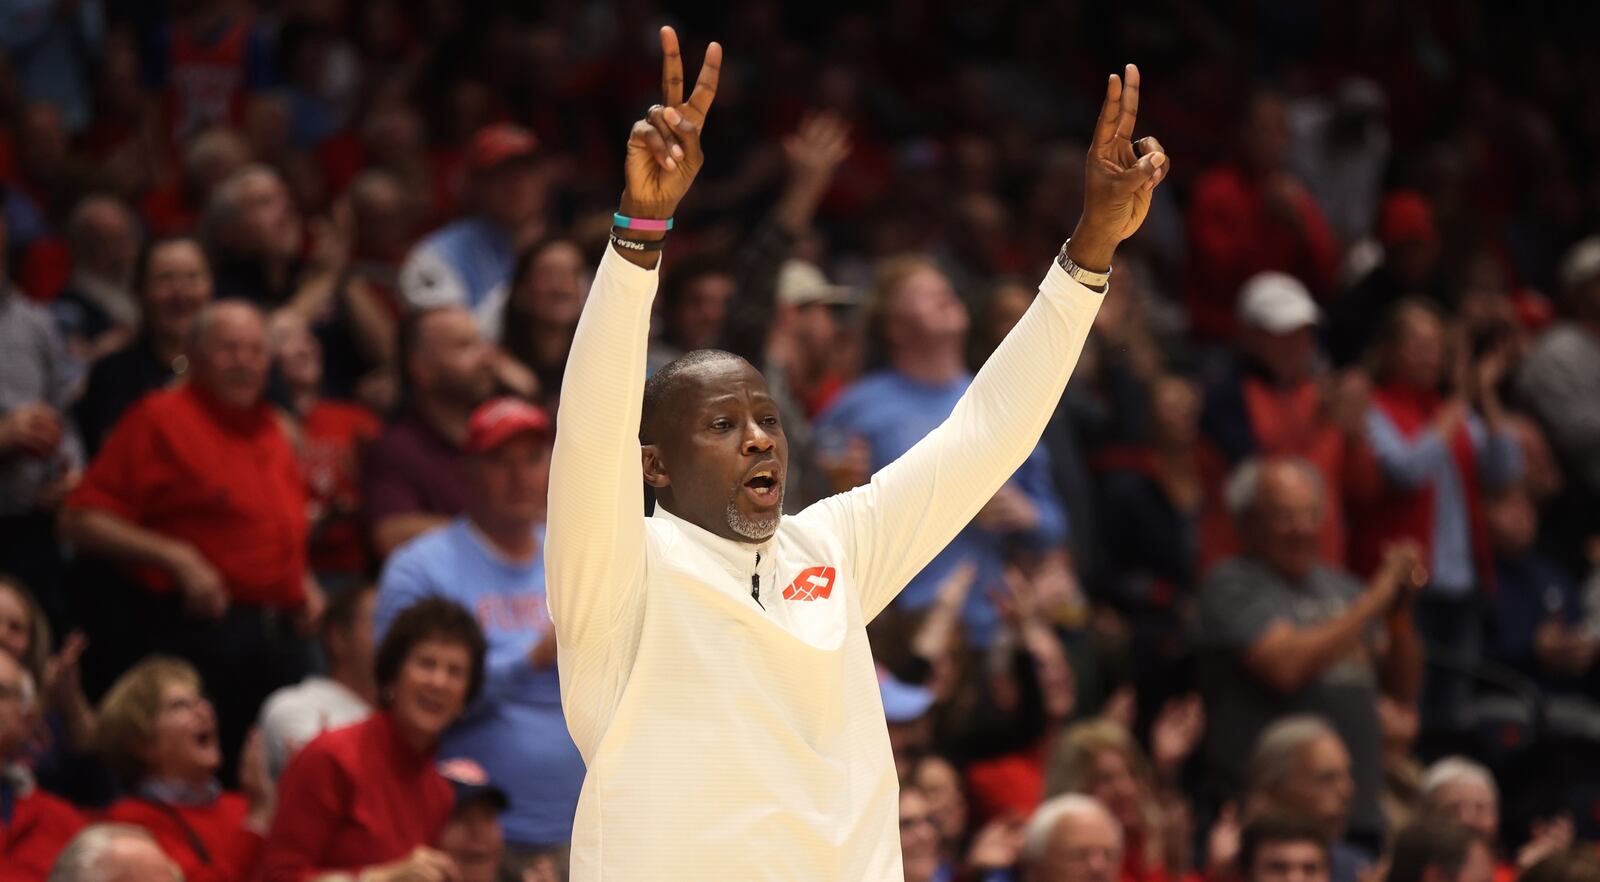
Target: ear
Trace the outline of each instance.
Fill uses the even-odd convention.
[[[671,482],[658,446],[653,444],[642,445],[642,463],[644,478],[647,484],[657,490],[669,487]]]

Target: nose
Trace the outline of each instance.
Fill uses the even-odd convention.
[[[746,433],[743,446],[743,452],[748,455],[762,453],[772,450],[774,443],[772,437],[765,428],[757,422],[752,420],[747,423]]]

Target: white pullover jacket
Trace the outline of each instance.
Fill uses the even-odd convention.
[[[579,323],[565,376],[552,468],[546,553],[548,602],[558,636],[560,681],[567,723],[588,768],[575,819],[571,861],[573,882],[901,882],[897,784],[866,625],[976,514],[1033,450],[1082,349],[1102,298],[1052,264],[1034,304],[987,363],[946,422],[864,485],[784,518],[774,536],[761,544],[724,540],[666,512],[644,517],[639,431],[648,332],[658,273],[629,263],[607,248]]]

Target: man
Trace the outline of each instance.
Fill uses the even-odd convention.
[[[1424,771],[1421,781],[1421,816],[1463,824],[1474,830],[1488,843],[1498,842],[1500,834],[1499,796],[1495,779],[1488,769],[1475,761],[1459,756],[1450,756],[1436,761]],[[1497,862],[1494,871],[1495,882],[1509,882],[1547,857],[1571,847],[1574,833],[1571,819],[1564,819],[1534,824],[1532,836],[1517,853],[1515,862]]]
[[[1195,336],[1207,342],[1227,342],[1235,333],[1235,300],[1244,282],[1258,272],[1273,270],[1295,274],[1320,295],[1325,295],[1333,283],[1338,254],[1337,243],[1316,200],[1288,168],[1290,133],[1287,104],[1282,96],[1267,91],[1254,96],[1245,107],[1239,128],[1237,157],[1203,173],[1196,182],[1188,214],[1190,264],[1185,295]]]
[[[536,238],[543,224],[544,184],[534,161],[537,139],[527,131],[512,124],[498,123],[481,128],[473,137],[467,149],[468,199],[473,214],[440,229],[418,244],[400,270],[401,297],[412,310],[449,306],[465,307],[482,323],[503,298],[517,250]]]
[[[1600,375],[1600,235],[1576,243],[1563,260],[1560,277],[1571,318],[1544,332],[1514,378],[1517,397],[1543,425],[1566,471],[1573,479],[1550,520],[1557,534],[1552,542],[1562,561],[1570,566],[1589,563],[1582,558],[1585,546],[1600,529],[1600,422],[1600,406],[1594,395],[1594,378]]]
[[[545,600],[544,526],[550,470],[551,420],[540,408],[514,398],[498,398],[479,407],[472,415],[465,443],[467,504],[464,516],[405,545],[390,558],[380,581],[376,619],[378,639],[401,612],[429,595],[447,598],[474,612],[488,641],[485,694],[443,738],[444,752],[471,758],[511,789],[512,808],[502,819],[514,858],[526,862],[564,847],[572,836],[572,819],[584,775],[582,760],[565,727],[555,664],[556,642]]]
[[[1345,842],[1356,784],[1351,774],[1351,755],[1336,731],[1325,721],[1309,714],[1282,718],[1263,732],[1250,755],[1250,792],[1247,801],[1254,809],[1298,814],[1315,824],[1328,851],[1328,869],[1332,882],[1356,882],[1373,861],[1374,854]]]
[[[176,864],[164,854],[149,833],[141,828],[125,824],[99,823],[86,828],[74,838],[60,854],[49,874],[48,882],[184,882],[184,876]]]
[[[1420,643],[1409,613],[1414,594],[1428,577],[1413,545],[1393,547],[1365,589],[1350,575],[1319,562],[1320,528],[1326,509],[1318,472],[1303,460],[1271,459],[1244,463],[1230,480],[1224,495],[1244,544],[1243,555],[1219,564],[1200,585],[1193,633],[1200,690],[1206,701],[1208,721],[1202,752],[1211,796],[1220,801],[1234,798],[1243,787],[1248,749],[1270,721],[1290,713],[1313,713],[1328,717],[1354,758],[1356,789],[1351,828],[1363,837],[1381,834],[1382,739],[1376,708],[1380,692],[1412,707],[1419,693],[1422,668]]]
[[[684,101],[677,36],[663,27],[665,101],[631,130],[620,214],[628,219],[602,260],[571,350],[550,481],[549,592],[567,722],[588,766],[574,825],[572,879],[843,879],[885,882],[902,879],[894,770],[865,626],[1028,458],[1080,352],[1102,296],[1078,280],[1101,286],[1117,245],[1143,223],[1152,190],[1170,168],[1157,141],[1131,141],[1138,102],[1138,70],[1109,79],[1088,173],[1085,214],[1030,310],[943,426],[865,486],[784,519],[781,514],[787,445],[775,404],[758,371],[724,352],[694,352],[644,381],[648,325],[663,230],[703,163],[699,134],[716,91],[722,47],[711,43],[694,92]],[[644,520],[640,460],[645,480],[657,494],[655,515]]]
[[[81,471],[82,453],[76,434],[64,415],[73,392],[74,369],[48,311],[27,299],[12,283],[6,262],[8,238],[5,218],[0,215],[0,571],[8,571],[32,586],[54,620],[60,621],[63,606],[60,589],[62,564],[53,529],[56,510]],[[4,191],[0,191],[0,208],[4,203]]]
[[[1048,800],[1036,809],[1025,829],[1020,865],[1020,882],[1114,882],[1119,876],[1123,863],[1123,840],[1121,828],[1110,812],[1094,798],[1079,794],[1066,794]]]
[[[275,780],[298,749],[324,731],[360,722],[370,715],[378,697],[373,668],[375,652],[374,627],[375,587],[364,583],[335,594],[328,603],[321,625],[321,643],[326,661],[326,675],[311,675],[301,682],[274,692],[263,704],[259,724],[269,775]]]
[[[1490,847],[1479,833],[1464,825],[1448,821],[1422,820],[1413,823],[1401,831],[1395,841],[1386,882],[1491,882],[1493,875],[1493,862]]]
[[[1367,384],[1356,371],[1336,378],[1321,371],[1315,332],[1321,314],[1305,285],[1293,276],[1273,271],[1252,276],[1239,295],[1239,361],[1229,360],[1206,373],[1202,428],[1231,464],[1252,456],[1301,457],[1315,465],[1328,492],[1321,530],[1321,559],[1332,568],[1345,565],[1344,489],[1374,464],[1366,442]]]
[[[381,559],[402,544],[428,530],[444,524],[463,510],[467,500],[459,477],[470,413],[494,392],[493,350],[481,335],[470,313],[462,307],[442,307],[413,314],[400,329],[400,354],[406,404],[401,416],[368,447],[362,468],[363,508],[368,520],[372,544]]]
[[[469,759],[457,758],[439,763],[439,771],[452,785],[455,795],[452,815],[438,841],[439,850],[454,861],[461,882],[495,882],[499,879],[505,847],[500,815],[509,807],[509,799],[503,790],[494,785],[481,766]]]
[[[688,254],[664,274],[660,291],[662,334],[652,341],[646,367],[651,374],[689,351],[714,347],[721,343],[730,305],[734,300],[738,282],[730,265],[721,255],[714,253]]]
[[[227,302],[210,306],[196,323],[190,347],[191,379],[187,385],[149,395],[129,411],[91,465],[61,517],[61,534],[84,553],[119,565],[131,587],[101,589],[90,657],[98,656],[99,673],[108,680],[149,651],[162,650],[184,657],[204,672],[215,697],[224,756],[230,769],[266,695],[306,674],[297,634],[320,617],[322,596],[307,567],[307,505],[296,457],[272,406],[264,400],[269,365],[263,316],[248,303]]]
[[[50,310],[73,358],[85,366],[129,343],[140,324],[140,309],[132,290],[134,264],[140,248],[138,228],[131,212],[118,198],[99,194],[85,199],[75,207],[65,229],[72,260],[72,274],[65,289],[50,302]]]
[[[20,661],[5,652],[0,652],[0,882],[43,882],[55,857],[84,824],[84,820],[70,804],[38,789],[24,759],[37,730],[39,712],[33,680]]]
[[[1315,822],[1297,815],[1269,812],[1253,819],[1244,828],[1240,836],[1238,875],[1246,882],[1330,882],[1330,846],[1321,829]]]
[[[835,460],[849,444],[865,442],[869,469],[880,469],[904,454],[948,417],[973,381],[966,362],[967,312],[946,277],[933,264],[916,256],[888,261],[880,271],[870,304],[868,324],[887,351],[887,370],[871,373],[845,389],[815,423],[824,459]],[[933,604],[939,584],[957,567],[968,560],[978,566],[977,585],[1002,585],[1008,551],[1019,546],[1036,559],[1060,552],[1066,536],[1065,515],[1054,489],[1047,454],[1037,444],[1024,464],[978,513],[974,523],[962,530],[905,588],[897,600],[901,607],[917,611]],[[988,591],[970,592],[963,615],[966,641],[978,648],[989,646],[999,629],[1000,617]]]
[[[209,197],[200,223],[200,236],[212,258],[218,298],[242,298],[266,310],[287,304],[294,298],[307,273],[300,256],[305,230],[283,178],[266,165],[253,164],[236,171],[220,184]]]

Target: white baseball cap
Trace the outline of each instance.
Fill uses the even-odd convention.
[[[1242,324],[1277,334],[1292,332],[1320,322],[1320,312],[1305,285],[1295,277],[1279,272],[1263,272],[1252,277],[1242,286],[1237,313]]]
[[[783,263],[779,270],[776,282],[777,299],[780,304],[788,306],[801,306],[813,304],[838,305],[853,305],[858,301],[854,291],[849,287],[831,284],[818,266],[799,259],[789,259]]]

